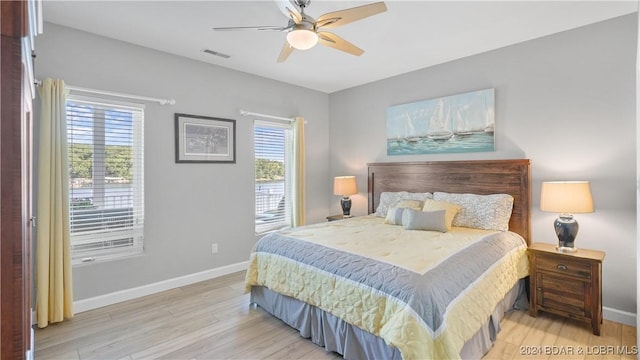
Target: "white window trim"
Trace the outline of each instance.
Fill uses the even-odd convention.
[[[291,188],[291,158],[292,158],[291,154],[293,141],[291,137],[294,136],[292,124],[290,121],[283,121],[278,119],[268,120],[256,119],[254,122],[254,135],[256,127],[264,127],[281,128],[288,131],[285,132],[285,148],[284,153],[285,157],[284,161],[285,165],[285,177],[284,181],[285,205],[284,220],[276,222],[272,224],[265,224],[259,225],[255,222],[254,227],[255,235],[261,235],[283,229],[289,228],[292,226],[291,203],[291,197],[292,193]],[[256,206],[255,197],[254,195],[254,206]],[[255,175],[254,177],[254,190],[255,188]]]
[[[133,121],[132,138],[132,158],[143,163],[135,165],[138,170],[133,172],[131,184],[133,189],[132,219],[134,226],[121,230],[84,231],[80,233],[70,233],[72,246],[93,239],[96,233],[102,233],[100,240],[95,242],[123,239],[129,236],[133,241],[133,245],[125,247],[114,247],[83,252],[81,256],[72,252],[72,264],[75,265],[119,259],[143,254],[144,250],[144,105],[120,101],[70,94],[66,100],[70,102],[90,103],[101,106],[132,111],[141,118]]]

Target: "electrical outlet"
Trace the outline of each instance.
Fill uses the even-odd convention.
[[[214,254],[218,253],[218,244],[216,243],[212,243],[211,247],[211,251],[213,255]]]

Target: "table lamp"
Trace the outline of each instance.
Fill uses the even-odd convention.
[[[348,195],[358,194],[357,185],[355,176],[339,176],[334,178],[334,195],[341,195],[342,197],[340,204],[343,211],[343,217],[351,217],[350,212],[351,204],[351,200]]]
[[[559,241],[557,248],[558,252],[573,252],[577,251],[575,244],[575,238],[578,232],[579,226],[577,222],[573,217],[573,213],[592,213],[594,209],[590,186],[588,181],[555,181],[551,182],[542,182],[540,208],[543,211],[560,213],[554,224],[555,231]]]

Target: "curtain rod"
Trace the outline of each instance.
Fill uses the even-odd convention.
[[[107,91],[73,86],[71,85],[65,85],[66,88],[73,91],[96,94],[124,98],[154,102],[156,102],[162,105],[167,105],[165,104],[173,105],[176,103],[175,99],[163,99],[151,97],[135,95],[130,94]],[[40,85],[41,81],[36,79],[36,85]]]
[[[246,111],[241,109],[240,114],[244,116],[257,116],[270,119],[278,120],[287,121],[291,122],[296,120],[293,118],[289,118],[276,116],[270,115],[262,114],[251,112]]]

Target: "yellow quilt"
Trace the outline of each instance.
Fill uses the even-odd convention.
[[[425,231],[405,230],[400,226],[384,224],[382,219],[372,215],[298,228],[268,235],[261,239],[252,253],[246,280],[247,291],[254,285],[264,286],[274,291],[311,304],[384,339],[390,345],[398,348],[404,359],[447,359],[458,358],[463,345],[485,323],[495,307],[518,280],[529,273],[525,242],[518,234],[455,227],[447,233]]]

